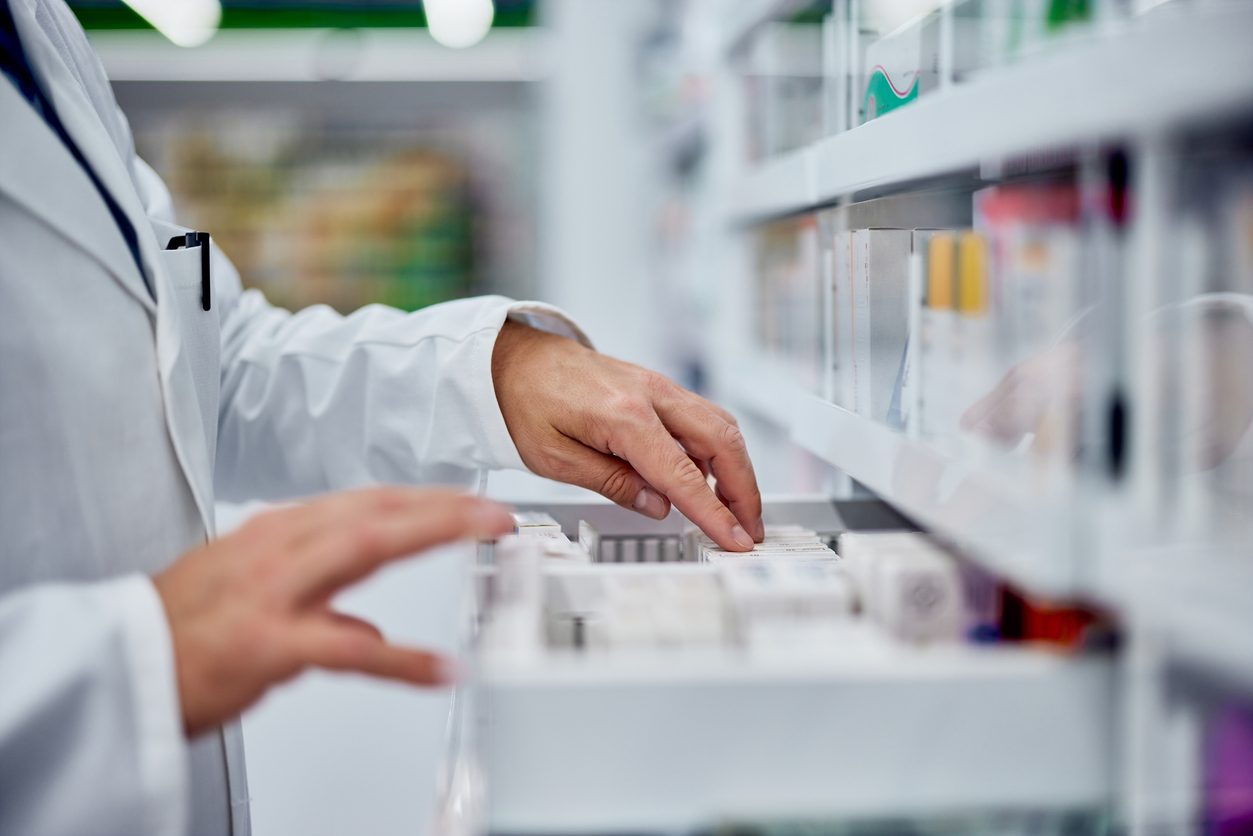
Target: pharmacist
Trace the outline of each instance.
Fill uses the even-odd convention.
[[[322,307],[289,314],[242,287],[232,265],[207,237],[175,225],[167,189],[136,154],[99,62],[62,0],[0,0],[0,411],[0,834],[244,834],[250,830],[237,716],[269,687],[310,666],[360,672],[426,686],[448,678],[438,656],[387,643],[371,625],[335,613],[327,603],[336,591],[398,557],[455,539],[498,535],[512,524],[502,508],[448,489],[362,488],[267,513],[222,539],[213,537],[214,499],[281,499],[379,483],[469,485],[484,468],[522,468],[589,488],[650,517],[664,517],[672,502],[725,548],[743,550],[762,535],[759,494],[741,436],[728,413],[648,372],[595,353],[574,324],[555,309],[493,297],[458,301],[411,314],[374,306],[344,318]]]

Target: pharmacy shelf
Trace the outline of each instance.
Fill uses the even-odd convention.
[[[819,206],[863,190],[886,187],[977,168],[981,163],[1062,147],[1181,130],[1197,124],[1253,113],[1253,3],[1241,2],[1204,7],[1168,8],[1125,24],[1126,29],[1106,38],[1096,35],[1054,49],[1010,67],[990,70],[969,82],[929,96],[858,127],[762,165],[734,185],[729,209],[732,221],[747,222]]]
[[[953,454],[806,393],[778,364],[749,370],[750,377],[729,376],[739,384],[718,391],[734,407],[763,416],[803,448],[852,477],[910,518],[960,547],[970,557],[1023,590],[1049,600],[1082,600],[1118,613],[1123,621],[1151,627],[1170,656],[1236,681],[1239,686],[1253,692],[1253,671],[1248,664],[1248,648],[1253,647],[1253,566],[1244,550],[1166,546],[1150,549],[1132,545],[1115,511],[1087,502],[1087,521],[1104,531],[1097,554],[1078,552],[1075,537],[1081,491],[1073,488],[1066,497],[1035,494],[1019,459],[982,450]],[[1191,567],[1188,573],[1178,572],[1181,563]]]
[[[819,398],[797,382],[795,371],[780,360],[766,355],[744,355],[726,358],[711,369],[715,394],[734,412],[751,414],[767,421],[796,444],[850,476],[915,521],[951,540],[992,570],[1034,594],[1048,598],[1069,599],[1087,593],[1077,585],[1076,555],[1072,540],[1076,500],[1050,495],[1047,499],[1032,492],[1035,483],[1022,472],[1026,462],[976,446],[973,440],[960,452],[947,452]]]
[[[823,199],[817,187],[817,156],[812,148],[803,148],[781,154],[764,162],[749,172],[733,189],[731,196],[731,218],[733,222],[751,223],[765,219],[793,213],[827,202],[835,198]]]
[[[850,634],[834,653],[795,649],[761,656],[734,649],[549,653],[535,660],[480,666],[479,703],[484,711],[479,753],[488,791],[487,823],[499,833],[687,832],[727,822],[807,817],[854,818],[978,811],[1108,809],[1114,790],[1114,669],[1108,658],[1071,658],[1024,648],[906,647],[875,643],[872,636]]]
[[[789,429],[794,442],[841,470],[917,522],[957,544],[972,557],[1019,587],[1045,599],[1070,599],[1080,594],[1071,537],[1075,516],[1074,499],[1033,493],[1033,482],[1021,473],[1024,463],[986,450],[970,451],[968,455],[954,455],[810,395],[794,402]]]
[[[436,43],[424,29],[306,30],[231,30],[220,32],[207,44],[193,49],[180,48],[152,31],[94,31],[90,37],[112,81],[241,82],[294,81],[528,82],[541,80],[547,73],[540,29],[495,30],[474,48],[451,50]]]

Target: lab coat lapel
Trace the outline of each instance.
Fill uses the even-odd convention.
[[[12,85],[0,78],[0,114],[4,114],[4,130],[0,137],[0,189],[64,236],[66,245],[82,248],[99,261],[117,281],[134,294],[137,281],[148,311],[154,312],[154,306],[122,238],[112,227],[112,221],[88,178],[44,121]]]
[[[146,214],[136,198],[134,186],[116,147],[76,77],[49,41],[36,19],[34,10],[26,0],[16,0],[11,6],[20,37],[33,71],[43,86],[65,128],[98,178],[127,216],[140,238],[141,252],[147,271],[152,275],[154,258],[143,250],[148,229]],[[134,264],[125,243],[114,229],[97,221],[91,233],[75,227],[69,230],[71,237],[89,237],[102,244],[107,238],[110,245],[99,252],[109,254],[110,273],[151,312],[156,310],[154,300]],[[78,204],[56,203],[55,227],[62,228],[73,221],[65,207]],[[45,136],[39,141],[50,144],[58,141],[45,126]],[[38,170],[32,165],[31,175],[38,175]],[[28,114],[41,121],[37,114]],[[51,151],[61,152],[54,145]]]
[[[205,444],[192,370],[181,345],[176,294],[167,291],[165,268],[160,258],[157,239],[127,167],[106,126],[102,122],[77,77],[43,32],[28,1],[18,0],[11,4],[18,30],[35,74],[41,80],[65,128],[101,181],[133,225],[137,235],[141,258],[153,286],[151,295],[123,243],[123,251],[131,269],[121,274],[122,283],[150,311],[155,308],[157,354],[166,418],[176,455],[191,487],[205,527],[211,537],[214,531],[212,467]],[[115,238],[121,238],[114,230],[106,230]]]

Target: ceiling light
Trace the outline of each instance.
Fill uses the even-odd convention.
[[[222,9],[220,0],[124,0],[132,9],[177,46],[188,47],[198,46],[209,40],[217,30],[221,21]]]
[[[473,46],[483,39],[490,29],[494,16],[493,0],[424,0],[424,8],[428,27],[431,37],[442,45],[451,48],[463,48]]]

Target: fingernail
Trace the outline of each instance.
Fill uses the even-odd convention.
[[[765,533],[764,521],[759,517],[755,526],[755,536],[754,538],[755,542],[760,542],[764,541]]]
[[[738,545],[747,550],[754,547],[754,539],[748,535],[744,528],[740,525],[736,523],[731,530],[732,537]]]
[[[647,516],[657,519],[663,518],[667,512],[665,501],[659,494],[648,488],[643,488],[638,493],[633,503],[634,509]]]

